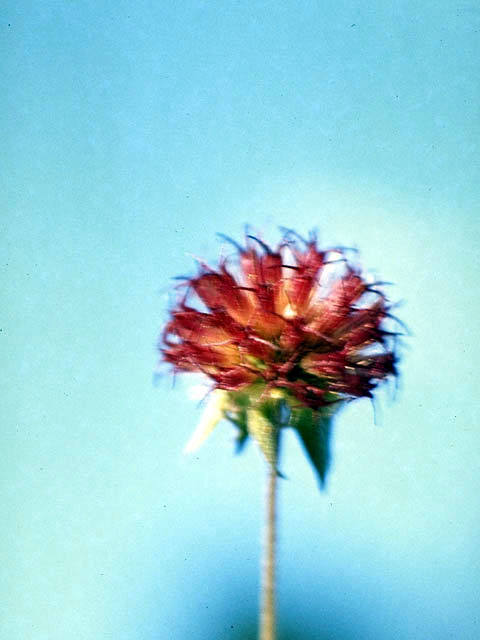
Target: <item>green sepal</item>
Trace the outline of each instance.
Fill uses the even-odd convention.
[[[248,432],[256,441],[269,464],[276,468],[277,466],[280,423],[280,402],[277,400],[268,400],[268,401],[252,406],[247,409],[247,424]]]
[[[216,389],[211,392],[199,423],[184,448],[184,453],[190,453],[197,450],[209,436],[214,429],[223,418],[227,407],[228,396],[226,391]]]
[[[319,480],[320,487],[324,488],[327,475],[331,461],[331,435],[333,423],[333,415],[338,406],[326,407],[316,410],[306,407],[292,409],[290,420],[290,424],[297,432],[302,444],[317,475]]]
[[[237,428],[237,434],[235,440],[235,451],[237,454],[242,451],[248,439],[247,415],[247,411],[250,401],[248,393],[236,392],[229,392],[229,404],[228,409],[225,413],[225,417]]]
[[[248,439],[248,432],[241,429],[239,429],[238,433],[235,439],[235,453],[238,454],[242,452],[245,446]]]

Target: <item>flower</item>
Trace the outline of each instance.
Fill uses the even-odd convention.
[[[222,258],[216,270],[201,262],[199,274],[183,283],[184,291],[163,333],[160,347],[164,361],[171,364],[175,372],[195,372],[204,374],[212,381],[212,395],[203,420],[187,447],[191,449],[202,441],[222,418],[227,418],[238,427],[240,446],[250,434],[257,440],[269,462],[276,465],[279,429],[287,425],[297,430],[311,460],[323,481],[328,463],[324,439],[325,425],[342,402],[362,397],[372,398],[374,390],[381,381],[396,374],[396,356],[390,344],[395,332],[387,329],[386,324],[391,315],[385,295],[378,289],[379,283],[368,284],[360,269],[347,260],[347,250],[340,248],[320,250],[314,235],[306,242],[292,231],[288,231],[275,250],[250,234],[243,247],[232,241],[238,253],[236,266],[231,259]],[[192,306],[192,296],[204,307]]]

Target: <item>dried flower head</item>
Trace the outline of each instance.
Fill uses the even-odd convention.
[[[175,371],[204,373],[212,381],[213,390],[202,422],[188,445],[189,450],[199,444],[222,418],[227,418],[239,428],[239,445],[251,434],[260,445],[268,461],[275,465],[280,427],[290,426],[297,430],[312,462],[323,481],[328,463],[325,429],[330,417],[343,401],[364,397],[372,398],[372,392],[381,381],[396,374],[394,351],[390,343],[395,333],[385,327],[390,311],[386,298],[378,288],[382,283],[367,284],[360,270],[347,259],[347,251],[341,248],[319,250],[315,236],[305,241],[292,231],[288,231],[276,250],[249,234],[243,247],[232,241],[238,253],[236,264],[230,259],[223,258],[215,270],[201,262],[198,275],[184,281],[181,297],[162,336],[161,349],[164,361],[172,364]],[[205,309],[200,310],[190,302],[193,296]]]

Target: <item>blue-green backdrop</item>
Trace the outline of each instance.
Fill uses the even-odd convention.
[[[281,483],[279,554],[279,639],[392,640],[473,640],[479,637],[479,373],[479,58],[480,8],[474,2],[240,1],[7,0],[0,16],[2,85],[1,216],[2,482],[2,566],[0,632],[1,640],[156,640],[254,638],[264,463],[252,445],[240,458],[232,456],[232,429],[224,424],[198,454],[186,459],[180,452],[202,412],[189,392],[190,380],[155,379],[157,336],[172,302],[173,275],[194,274],[194,254],[214,262],[221,248],[216,231],[240,238],[247,221],[272,243],[279,239],[279,224],[305,232],[316,225],[323,243],[359,247],[363,265],[394,284],[389,295],[404,302],[397,312],[413,331],[403,351],[402,376],[396,400],[382,392],[380,425],[375,426],[368,400],[352,404],[338,418],[333,445],[334,463],[326,492],[321,493],[292,433],[287,435],[282,465],[289,479]]]

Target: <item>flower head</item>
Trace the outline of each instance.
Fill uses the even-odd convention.
[[[279,426],[291,426],[298,431],[313,463],[324,480],[327,462],[319,451],[318,432],[342,401],[363,397],[372,398],[373,391],[381,381],[396,374],[395,355],[390,345],[392,334],[385,325],[390,315],[387,300],[377,286],[382,283],[368,284],[360,269],[349,262],[346,251],[339,248],[320,250],[314,237],[305,242],[292,232],[288,232],[275,250],[253,236],[247,236],[244,247],[234,243],[238,254],[235,265],[232,260],[222,259],[215,270],[202,262],[197,276],[185,280],[182,295],[162,336],[161,350],[164,360],[178,372],[191,371],[205,374],[212,381],[213,395],[205,419],[193,439],[196,444],[224,416],[237,426],[241,443],[251,434],[258,441],[268,460],[273,461],[272,447],[277,447]]]

